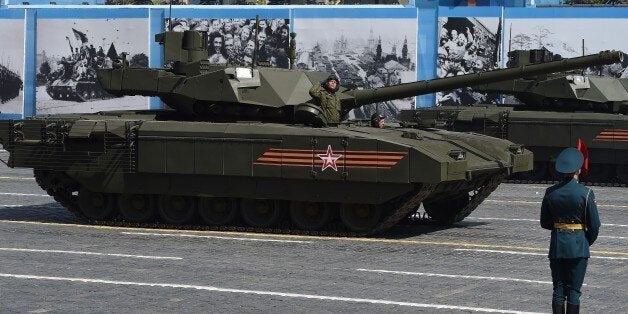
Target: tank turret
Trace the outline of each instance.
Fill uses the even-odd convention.
[[[532,110],[541,110],[565,112],[576,112],[620,113],[624,114],[628,113],[628,78],[619,78],[596,75],[586,75],[581,72],[565,72],[546,75],[527,76],[522,78],[473,86],[474,90],[484,92],[498,92],[513,95],[523,103],[515,109]],[[537,49],[533,50],[516,50],[508,53],[509,60],[507,66],[513,68],[524,66],[549,64],[555,60],[560,60],[561,56],[555,55],[546,49]],[[622,62],[623,58],[617,61]]]
[[[295,122],[317,125],[327,125],[326,120],[308,92],[312,86],[326,79],[331,73],[310,71],[300,71],[262,67],[242,67],[231,65],[211,65],[207,59],[207,41],[204,33],[193,31],[187,31],[182,33],[168,32],[156,35],[156,41],[164,45],[166,63],[171,64],[170,68],[158,69],[133,68],[119,63],[112,69],[103,69],[98,72],[99,81],[108,92],[118,95],[134,95],[157,96],[173,109],[201,120],[236,120],[249,119],[266,121],[272,119],[284,122]],[[618,62],[622,60],[621,52],[605,51],[594,55],[473,74],[401,84],[380,88],[359,90],[355,87],[341,86],[337,94],[341,102],[343,115],[355,108],[367,104],[403,98],[474,85],[497,82]]]

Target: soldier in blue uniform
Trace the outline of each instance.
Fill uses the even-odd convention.
[[[553,294],[552,307],[553,313],[565,313],[565,299],[567,302],[566,313],[579,313],[581,289],[590,255],[589,246],[593,244],[598,235],[600,223],[594,194],[592,190],[578,183],[578,178],[584,159],[582,153],[575,148],[570,147],[560,152],[555,165],[556,171],[565,175],[564,180],[557,184],[547,189],[542,203],[540,221],[542,228],[551,230],[551,236],[549,253],[550,265],[553,283]]]

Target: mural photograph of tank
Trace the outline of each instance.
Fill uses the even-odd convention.
[[[0,35],[0,40],[3,44],[0,47],[0,113],[6,113],[21,114],[23,111],[23,78],[22,76],[24,59],[23,46],[23,28],[21,23],[16,23],[11,20],[0,20],[0,27],[3,31]]]
[[[17,98],[19,96],[23,86],[23,82],[19,75],[11,70],[6,66],[0,64],[0,104],[6,103],[13,99]]]
[[[164,225],[203,224],[215,227],[244,226],[256,231],[283,232],[296,229],[318,234],[332,230],[358,235],[370,235],[383,232],[417,211],[421,203],[432,220],[446,224],[462,221],[509,175],[532,169],[532,154],[517,144],[488,136],[427,128],[373,127],[359,123],[334,123],[328,120],[308,91],[329,76],[329,72],[213,65],[208,62],[208,37],[200,31],[158,33],[155,40],[164,45],[165,61],[173,66],[166,69],[130,67],[123,59],[113,63],[113,68],[97,70],[98,79],[105,90],[115,95],[159,96],[172,110],[113,111],[90,114],[59,114],[0,122],[0,138],[9,155],[8,166],[34,169],[36,182],[64,206],[95,223]],[[351,110],[365,105],[467,86],[573,69],[612,62],[617,54],[602,54],[537,65],[401,84],[375,89],[358,89],[354,86],[341,86],[336,93],[344,117]]]
[[[96,70],[100,68],[109,68],[120,53],[127,53],[127,61],[136,67],[148,67],[147,46],[147,29],[140,19],[76,19],[72,21],[57,19],[40,19],[38,23],[37,50],[37,113],[44,114],[79,112],[93,112],[101,110],[130,109],[146,109],[147,101],[141,98],[130,99],[117,98],[107,92],[97,83]]]

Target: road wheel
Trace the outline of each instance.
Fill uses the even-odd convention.
[[[238,214],[238,210],[237,201],[229,198],[216,198],[204,197],[199,199],[198,205],[199,207],[198,211],[200,216],[205,223],[209,225],[219,226],[232,224],[235,220]]]
[[[364,204],[342,204],[340,211],[340,219],[347,228],[352,231],[362,233],[368,232],[375,227],[381,218],[382,210],[379,206]]]
[[[115,208],[112,195],[105,193],[91,191],[83,187],[79,192],[78,198],[78,202],[80,210],[87,218],[95,220],[105,220],[114,216]]]
[[[290,214],[291,220],[299,229],[308,230],[321,230],[328,224],[331,218],[331,209],[324,204],[309,202],[301,202],[295,201],[290,203]]]
[[[119,196],[118,201],[119,209],[125,221],[139,223],[148,222],[153,220],[155,212],[151,196],[139,194],[123,194]]]
[[[284,215],[285,211],[280,201],[249,199],[243,199],[240,204],[242,217],[245,223],[250,226],[260,228],[266,228],[274,226],[280,222]]]
[[[424,200],[423,205],[425,210],[431,219],[443,224],[452,224],[463,219],[465,217],[457,217],[461,210],[468,205],[470,200],[468,192],[464,192],[454,195],[448,195],[435,200]]]
[[[172,195],[161,195],[159,198],[159,216],[163,222],[171,224],[184,224],[192,222],[196,214],[196,203],[194,198],[186,196]]]

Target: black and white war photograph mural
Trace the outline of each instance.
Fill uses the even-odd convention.
[[[297,68],[328,72],[336,75],[343,86],[353,85],[360,89],[368,89],[403,83],[417,81],[416,57],[417,41],[417,19],[300,19],[295,21],[295,27],[297,47]],[[368,105],[352,110],[347,119],[369,119],[374,112],[385,116],[388,121],[395,121],[400,110],[414,108],[415,96],[407,98]]]
[[[8,113],[19,114],[23,113],[23,74],[24,52],[24,31],[23,33],[24,24],[22,20],[0,20],[0,56],[0,113]]]
[[[625,34],[628,30],[628,20],[622,19],[602,19],[584,18],[552,19],[540,18],[536,19],[507,19],[505,25],[507,33],[512,33],[509,43],[512,50],[523,49],[546,49],[558,57],[568,58],[597,53],[603,50],[617,50],[628,54],[628,41],[619,39],[618,34]],[[628,78],[628,60],[624,57],[624,63],[608,65],[586,69],[585,74],[607,76],[619,78]]]
[[[259,19],[258,30],[255,29],[256,19],[223,19],[173,18],[172,23],[172,31],[194,30],[207,32],[208,40],[208,59],[211,64],[222,64],[250,66],[254,61],[255,40],[258,44],[257,63],[280,68],[289,68],[289,61],[287,53],[289,45],[290,19]],[[168,28],[168,19],[166,19],[166,28]]]
[[[43,19],[37,21],[37,69],[36,110],[37,114],[98,112],[108,110],[148,109],[148,98],[141,96],[116,97],[103,90],[97,81],[96,68],[112,68],[113,61],[124,54],[131,67],[148,67],[148,25],[144,19]]]
[[[439,40],[437,64],[437,76],[441,78],[486,71],[493,70],[499,68],[500,58],[501,39],[500,18],[485,18],[445,17],[439,19]],[[494,104],[499,101],[499,96],[495,93],[480,93],[467,88],[440,92],[436,94],[437,105],[446,105],[450,106],[463,105],[469,105],[477,103]]]

